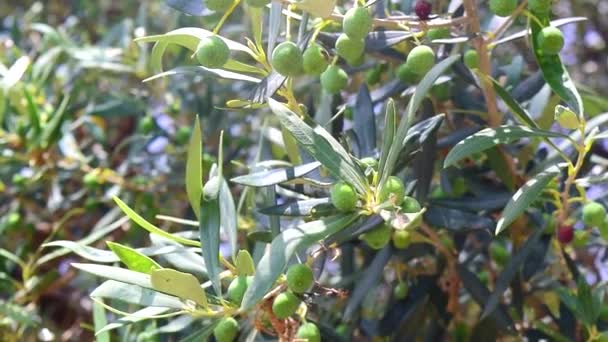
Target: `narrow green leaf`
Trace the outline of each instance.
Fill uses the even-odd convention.
[[[41,85],[45,83],[49,75],[56,65],[56,61],[57,59],[63,51],[63,50],[60,46],[56,46],[49,49],[37,58],[32,67],[32,79],[36,81],[36,83],[41,84]]]
[[[129,269],[135,271],[150,274],[153,270],[162,268],[159,264],[149,257],[141,253],[136,250],[118,243],[107,241],[106,243],[108,246]]]
[[[200,218],[200,205],[203,188],[202,179],[203,181],[202,162],[202,141],[200,124],[198,114],[195,120],[195,124],[191,136],[188,148],[187,155],[185,177],[186,192],[191,206],[197,218]]]
[[[495,128],[486,128],[468,137],[461,141],[450,150],[444,161],[444,168],[453,165],[459,161],[474,154],[488,149],[501,144],[507,144],[522,138],[532,138],[537,137],[544,138],[552,137],[570,139],[568,136],[560,133],[531,128],[524,126],[516,126],[505,125]]]
[[[361,155],[359,157],[368,157],[374,155],[374,151],[376,147],[376,126],[375,115],[373,109],[373,104],[369,90],[365,83],[362,83],[358,92],[353,112],[353,130],[357,138]]]
[[[322,164],[318,162],[313,162],[293,167],[269,170],[257,172],[250,174],[236,177],[231,179],[232,182],[239,184],[256,187],[262,187],[279,184],[293,179],[301,177],[311,172],[319,167]]]
[[[502,295],[508,288],[520,267],[528,257],[534,250],[534,248],[543,232],[543,229],[536,229],[528,239],[516,253],[511,258],[498,277],[495,284],[493,291],[487,299],[482,314],[482,320],[494,312],[499,306]]]
[[[400,153],[404,146],[405,141],[409,128],[414,120],[415,114],[425,98],[428,92],[432,87],[437,79],[454,63],[460,59],[460,55],[454,55],[443,60],[434,66],[424,77],[417,86],[413,96],[410,100],[404,117],[401,120],[396,132],[395,137],[390,147],[384,167],[381,170],[381,176],[379,184],[380,191],[387,178],[392,175]]]
[[[155,290],[185,299],[191,300],[202,307],[207,308],[208,306],[207,298],[205,293],[196,277],[191,274],[177,271],[172,269],[158,269],[151,272],[151,281],[152,285]]]
[[[24,327],[29,327],[36,326],[40,324],[40,320],[38,316],[19,305],[6,302],[0,299],[0,314],[3,318],[3,320],[6,318],[15,322]]]
[[[539,197],[546,185],[561,172],[560,168],[565,167],[566,163],[562,163],[550,167],[542,172],[536,175],[525,183],[521,188],[517,190],[505,207],[499,220],[496,227],[495,234],[498,234],[506,228],[529,207],[534,200]]]
[[[510,172],[509,165],[504,151],[500,150],[498,146],[494,146],[487,150],[486,149],[486,154],[489,166],[495,172],[498,177],[505,185],[511,192],[515,189],[515,185],[516,179],[514,174]]]
[[[384,170],[385,166],[391,146],[393,142],[396,130],[396,113],[395,104],[393,99],[389,99],[387,103],[383,135],[383,143],[381,152],[380,157],[378,169],[380,170]]]
[[[184,245],[191,246],[199,247],[202,245],[197,241],[191,240],[180,237],[166,232],[155,226],[147,221],[142,217],[134,211],[121,200],[118,197],[114,196],[113,199],[124,213],[132,220],[140,226],[151,233],[161,236],[172,241],[174,241]]]
[[[272,289],[276,280],[284,270],[292,256],[298,251],[308,247],[317,242],[322,240],[346,227],[358,217],[357,213],[347,215],[339,215],[328,217],[323,219],[302,224],[296,228],[288,229],[284,231],[274,238],[269,248],[258,263],[255,276],[252,283],[248,288],[246,292],[241,305],[241,309],[246,310],[252,307]]]
[[[178,297],[173,296],[150,289],[135,285],[112,280],[107,280],[95,289],[93,291],[90,295],[93,298],[104,298],[111,299],[142,306],[161,307],[176,309],[184,309],[185,305]]]
[[[113,280],[124,283],[135,285],[146,288],[153,289],[149,275],[144,273],[129,270],[118,267],[115,267],[103,265],[80,263],[71,263],[72,266],[86,272],[102,278]]]
[[[335,211],[335,207],[330,202],[330,198],[314,198],[316,199],[303,200],[295,202],[290,202],[283,204],[260,209],[259,212],[265,215],[278,216],[283,216],[302,217],[317,214],[321,210],[327,209],[329,211]]]
[[[545,13],[535,13],[538,20],[529,20],[532,32],[532,42],[534,54],[545,79],[553,91],[559,96],[575,111],[579,118],[583,116],[584,112],[583,102],[577,89],[567,70],[560,59],[559,55],[552,55],[544,54],[539,45],[538,37],[540,32],[543,28],[552,25],[549,16],[550,12]]]
[[[161,35],[148,36],[135,39],[135,42],[144,42],[148,43],[153,42],[165,42],[180,45],[194,52],[196,49],[201,39],[213,35],[213,32],[201,28],[189,27],[179,28]],[[246,46],[240,43],[221,37],[231,50],[242,51],[254,56],[253,52]]]
[[[24,86],[23,93],[25,97],[30,121],[29,123],[34,133],[34,136],[38,138],[41,130],[40,121],[40,116],[37,105],[35,103],[31,95],[28,90]]]
[[[164,314],[172,308],[164,307],[147,307],[140,310],[134,312],[129,315],[121,317],[120,319],[112,323],[108,324],[100,330],[96,330],[96,334],[102,334],[102,333],[116,329],[135,323],[148,319],[154,316]]]
[[[104,236],[119,228],[130,219],[126,215],[113,222],[117,218],[120,213],[120,208],[113,208],[99,220],[97,224],[92,228],[90,234],[82,239],[72,243],[82,246],[86,246],[98,240]],[[72,251],[64,246],[60,246],[61,248],[44,255],[37,260],[35,265],[39,266],[49,261],[70,253]],[[53,242],[43,245],[46,246],[56,242]]]
[[[104,328],[107,324],[107,319],[105,309],[103,306],[96,302],[93,302],[93,313],[94,331],[97,332]],[[96,342],[110,342],[110,336],[109,332],[101,332],[100,334],[96,333]]]
[[[195,322],[199,322],[193,316],[186,314],[173,319],[170,319],[168,323],[157,327],[151,327],[144,332],[142,332],[137,338],[147,341],[151,339],[155,336],[162,334],[177,334],[188,329]],[[159,340],[159,338],[154,340]]]
[[[390,243],[377,253],[363,274],[362,278],[358,279],[354,289],[349,297],[348,302],[344,311],[344,320],[351,320],[354,313],[360,306],[369,293],[371,289],[375,288],[379,281],[384,271],[385,267],[392,257],[392,249]]]
[[[525,29],[520,31],[502,38],[493,42],[491,45],[494,46],[508,42],[514,40],[525,37],[530,34],[530,29]],[[569,24],[589,20],[584,17],[569,17],[567,18],[562,18],[551,21],[551,25],[557,27],[563,26]]]
[[[221,184],[219,196],[220,214],[221,228],[228,237],[231,253],[233,257],[236,255],[238,240],[237,213],[233,197],[227,182],[223,179]]]
[[[221,271],[219,258],[220,234],[220,226],[221,222],[220,215],[220,204],[216,192],[216,196],[211,198],[203,198],[201,205],[201,212],[199,232],[202,250],[202,254],[207,270],[209,278],[213,285],[216,295],[221,296],[221,284],[219,275]],[[210,180],[217,180],[217,176]]]
[[[180,66],[167,71],[162,72],[147,78],[142,81],[144,82],[148,82],[159,78],[181,74],[210,74],[221,77],[226,79],[237,80],[255,83],[259,83],[260,79],[244,74],[226,70],[220,69],[212,69],[201,66]]]
[[[251,276],[255,274],[255,265],[253,260],[250,254],[247,250],[240,250],[237,255],[235,263],[238,275]]]
[[[0,248],[0,256],[9,261],[11,261],[17,265],[22,268],[26,267],[26,263],[19,257],[15,254],[3,248]]]
[[[494,79],[490,77],[486,77],[492,83],[493,87],[496,92],[509,108],[515,116],[527,126],[531,128],[539,128],[538,124],[533,120],[528,112],[513,98],[509,92],[505,89]]]
[[[41,142],[40,146],[44,149],[48,148],[54,141],[59,134],[60,125],[61,125],[70,96],[66,94],[63,99],[56,111],[54,113],[50,121],[47,123],[42,131],[40,140]]]
[[[58,240],[43,244],[43,248],[54,247],[61,247],[60,251],[64,249],[74,253],[83,258],[96,263],[112,263],[120,261],[120,259],[116,254],[111,251],[104,250],[88,246],[80,242],[76,242],[67,240]],[[178,244],[165,246],[153,246],[136,249],[134,251],[147,257],[152,256],[157,256],[173,254],[181,254],[190,252],[195,248],[188,248]]]
[[[283,126],[289,131],[299,144],[324,166],[328,169],[331,174],[341,179],[354,186],[360,194],[366,194],[369,190],[367,180],[346,150],[322,127],[313,123],[310,126],[297,115],[281,103],[269,98],[268,102],[271,109],[279,118]]]
[[[216,325],[220,322],[220,319],[216,319],[197,330],[196,330],[189,335],[178,341],[181,342],[191,342],[208,341],[211,336],[212,335]]]
[[[157,41],[154,45],[150,54],[150,62],[151,68],[154,72],[159,73],[163,72],[162,58],[166,49],[170,42],[164,41]]]

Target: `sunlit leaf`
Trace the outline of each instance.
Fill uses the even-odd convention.
[[[108,247],[119,257],[120,261],[124,263],[129,269],[135,271],[150,274],[153,270],[163,268],[152,259],[136,250],[118,243],[107,241]]]
[[[186,163],[185,179],[186,191],[191,207],[198,219],[200,216],[200,206],[203,189],[202,152],[202,145],[201,130],[198,116],[196,116],[195,122],[188,147]]]
[[[175,296],[184,299],[188,299],[193,301],[204,308],[208,307],[207,298],[205,293],[196,277],[191,274],[165,268],[153,270],[150,276],[151,284],[155,290]]]
[[[517,190],[505,207],[495,229],[495,234],[498,234],[506,228],[529,207],[531,203],[541,195],[542,191],[551,180],[561,173],[561,168],[566,166],[565,162],[551,167],[536,175],[525,183],[521,188]]]

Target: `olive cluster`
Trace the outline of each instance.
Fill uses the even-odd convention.
[[[603,239],[608,240],[608,217],[606,209],[601,203],[593,201],[584,204],[581,213],[581,222],[587,227],[596,227]],[[567,244],[574,241],[575,247],[586,245],[589,237],[589,232],[585,230],[574,230],[573,224],[562,224],[557,231],[557,239],[563,244]]]
[[[287,291],[282,292],[275,296],[272,303],[272,314],[279,319],[286,319],[296,313],[301,304],[301,300],[298,296],[310,289],[314,282],[314,277],[311,268],[304,264],[296,264],[288,268],[286,275],[286,283]],[[239,330],[239,325],[237,320],[232,317],[223,317],[216,326],[213,331],[215,339],[219,342],[231,342],[235,340]],[[227,292],[227,299],[236,305],[240,305],[247,290],[253,280],[253,276],[238,276],[230,282]],[[317,326],[311,322],[304,322],[298,329],[295,336],[300,339],[308,339],[309,342],[320,342],[320,332]]]
[[[330,93],[337,93],[346,87],[348,80],[348,76],[342,68],[328,61],[328,53],[314,41],[310,43],[303,53],[295,43],[287,41],[276,46],[272,53],[271,64],[274,70],[283,76],[290,77],[299,75],[303,72],[312,76],[320,76],[321,88]],[[349,64],[354,65],[358,64],[363,60],[365,45],[365,38],[372,28],[372,19],[367,9],[362,7],[356,7],[351,9],[345,14],[342,25],[343,32],[337,39],[335,46],[336,54],[341,57]]]
[[[405,194],[405,186],[401,179],[395,176],[389,176],[375,196],[377,204],[390,203],[395,207],[398,212],[405,214],[419,213],[422,209],[419,203],[416,199]],[[409,229],[395,229],[387,223],[384,223],[379,226],[361,235],[360,239],[373,249],[380,249],[387,245],[391,240],[396,248],[403,249],[408,247],[411,242],[411,233]],[[339,210],[344,212],[355,211],[363,200],[353,186],[344,181],[338,181],[332,187],[330,193],[330,198],[333,205]],[[372,158],[363,158],[359,162],[366,167],[373,168],[377,167],[377,161]]]

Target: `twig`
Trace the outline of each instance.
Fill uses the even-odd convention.
[[[490,57],[488,51],[487,41],[482,34],[480,22],[477,12],[477,8],[474,0],[463,0],[466,15],[469,19],[469,33],[475,36],[472,42],[478,52],[479,58],[479,70],[486,75],[491,75],[491,70]],[[500,125],[502,121],[502,118],[498,111],[495,92],[491,84],[484,78],[481,80],[482,90],[488,110],[488,122],[491,127],[496,127]]]
[[[399,16],[383,18],[373,18],[373,25],[376,27],[395,28],[399,28],[404,25],[409,27],[416,28],[429,27],[427,28],[450,27],[465,24],[470,20],[466,15],[464,16],[452,19],[445,19],[441,18],[428,21],[407,20],[405,16]],[[332,20],[342,22],[344,15],[334,13],[330,17]]]

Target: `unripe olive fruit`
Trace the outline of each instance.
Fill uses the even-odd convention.
[[[230,54],[230,49],[221,37],[215,36],[211,36],[202,38],[197,47],[196,54],[197,61],[203,66],[209,68],[220,68],[229,60]]]
[[[341,324],[336,327],[336,333],[341,336],[345,338],[349,337],[349,330],[348,325],[344,324]]]
[[[191,128],[186,126],[182,126],[177,129],[177,130],[175,134],[175,139],[177,143],[181,145],[186,143],[190,139],[191,133]]]
[[[353,64],[363,53],[365,45],[364,40],[356,38],[351,38],[345,34],[341,34],[338,38],[335,45],[336,51],[338,55],[346,60],[349,64]]]
[[[260,8],[264,7],[270,3],[270,0],[246,0],[247,4],[252,7],[256,8]]]
[[[322,88],[328,92],[333,94],[339,92],[347,86],[348,80],[348,76],[345,71],[341,68],[335,65],[331,65],[321,74],[320,79]]]
[[[551,26],[542,29],[538,34],[539,35],[537,38],[539,47],[545,54],[550,55],[554,55],[560,52],[564,45],[564,38],[562,32],[558,28]]]
[[[606,241],[608,241],[608,215],[604,220],[602,224],[598,227],[600,234],[601,237]]]
[[[406,298],[408,294],[409,290],[409,286],[406,282],[400,281],[395,287],[393,290],[393,293],[396,299],[400,300]]]
[[[377,65],[377,66],[371,69],[366,72],[366,83],[369,85],[374,85],[378,83],[381,79],[382,74],[383,70],[383,65]]]
[[[228,298],[235,304],[240,305],[246,291],[248,287],[253,281],[253,276],[239,276],[233,279],[228,288],[227,293]]]
[[[397,72],[397,76],[399,80],[407,84],[413,84],[418,82],[420,78],[419,76],[413,69],[410,65],[406,63],[403,63],[398,67]]]
[[[139,121],[138,126],[139,129],[142,134],[148,134],[151,132],[155,125],[154,119],[150,116],[149,117],[148,115],[144,117]]]
[[[372,18],[369,13],[367,9],[363,7],[355,7],[347,11],[344,16],[342,26],[343,24],[343,32],[351,38],[360,40],[364,38],[371,31],[372,27]]]
[[[300,299],[291,292],[283,292],[276,296],[273,302],[272,306],[272,310],[275,316],[280,319],[284,319],[290,316],[296,312],[300,304]]]
[[[208,7],[207,8],[213,11],[217,11],[221,12],[225,11],[232,5],[233,1],[231,0],[206,0],[204,4]]]
[[[488,285],[489,278],[489,274],[487,270],[483,270],[478,273],[477,274],[478,279],[485,285]]]
[[[490,11],[496,15],[501,17],[505,17],[509,16],[514,12],[517,7],[517,0],[490,0],[489,5]]]
[[[552,4],[552,0],[529,0],[528,3],[528,8],[531,12],[536,13],[544,14],[550,11],[551,9]]]
[[[319,75],[325,71],[328,65],[328,61],[327,61],[322,49],[318,44],[313,43],[304,51],[303,56],[303,69],[306,74],[313,75]]]
[[[415,213],[419,212],[422,208],[420,204],[415,198],[408,196],[403,196],[403,201],[401,205],[401,211],[404,213]]]
[[[603,224],[606,216],[606,210],[603,205],[597,202],[589,202],[583,207],[582,212],[582,219],[584,224],[588,226],[596,226],[598,227]]]
[[[7,227],[15,227],[21,220],[21,215],[17,212],[12,212],[7,216],[6,223]]]
[[[405,194],[405,188],[403,182],[398,177],[394,176],[390,176],[386,181],[381,190],[379,197],[379,202],[384,202],[390,199],[392,200],[394,204],[399,205],[401,204],[404,198]]]
[[[374,229],[363,234],[361,238],[367,245],[373,249],[377,250],[382,248],[388,244],[391,238],[392,228],[386,224],[383,224],[378,227]]]
[[[573,245],[576,248],[582,248],[586,246],[588,244],[590,236],[588,231],[582,230],[577,230],[574,232]]]
[[[470,69],[474,69],[478,68],[479,64],[479,56],[477,51],[472,49],[466,51],[463,57],[464,64]]]
[[[427,35],[428,39],[432,41],[438,39],[442,39],[449,38],[450,36],[450,29],[445,27],[441,27],[437,28],[432,28],[427,31]]]
[[[410,66],[412,71],[419,75],[424,75],[432,68],[435,63],[435,55],[433,50],[429,46],[421,45],[417,46],[410,51],[407,57],[406,62]]]
[[[448,82],[442,82],[442,83],[434,85],[431,89],[431,93],[437,100],[442,101],[446,101],[451,98],[450,97],[450,83]]]
[[[90,188],[96,187],[96,186],[100,184],[100,181],[98,176],[96,172],[90,172],[86,174],[85,174],[83,178],[83,181],[84,185]]]
[[[16,173],[12,175],[11,182],[16,186],[20,186],[24,185],[26,181],[26,177],[21,174],[17,173]]]
[[[375,169],[378,167],[378,160],[372,157],[366,157],[361,159],[360,158],[359,162],[366,167],[372,168]]]
[[[239,328],[238,323],[234,318],[230,317],[222,318],[213,331],[213,334],[217,342],[232,342],[235,338],[238,333]]]
[[[497,264],[502,266],[506,264],[510,257],[508,250],[503,246],[500,244],[495,243],[490,246],[490,255],[491,257],[496,263]]]
[[[357,194],[355,190],[352,186],[347,183],[343,181],[337,181],[332,187],[330,191],[330,196],[332,203],[338,210],[345,211],[351,211],[355,209],[357,204],[358,198]]]
[[[392,239],[394,247],[398,249],[404,249],[408,247],[410,245],[411,241],[411,235],[410,231],[405,229],[400,229],[402,230],[395,230],[393,233]]]
[[[309,342],[321,342],[321,337],[320,332],[317,326],[314,323],[308,322],[301,325],[298,329],[296,333],[296,338],[302,340],[306,340]]]
[[[295,43],[288,41],[281,43],[275,47],[272,53],[271,63],[273,68],[280,74],[287,77],[298,75],[301,72],[303,63],[303,57],[299,47]]]
[[[561,126],[568,129],[578,129],[580,125],[580,121],[576,113],[564,106],[559,105],[555,107],[554,118],[559,124]]]
[[[286,279],[289,290],[295,293],[302,293],[309,289],[312,285],[314,281],[314,277],[312,271],[308,265],[302,264],[297,264],[290,267],[289,268],[286,275]]]

